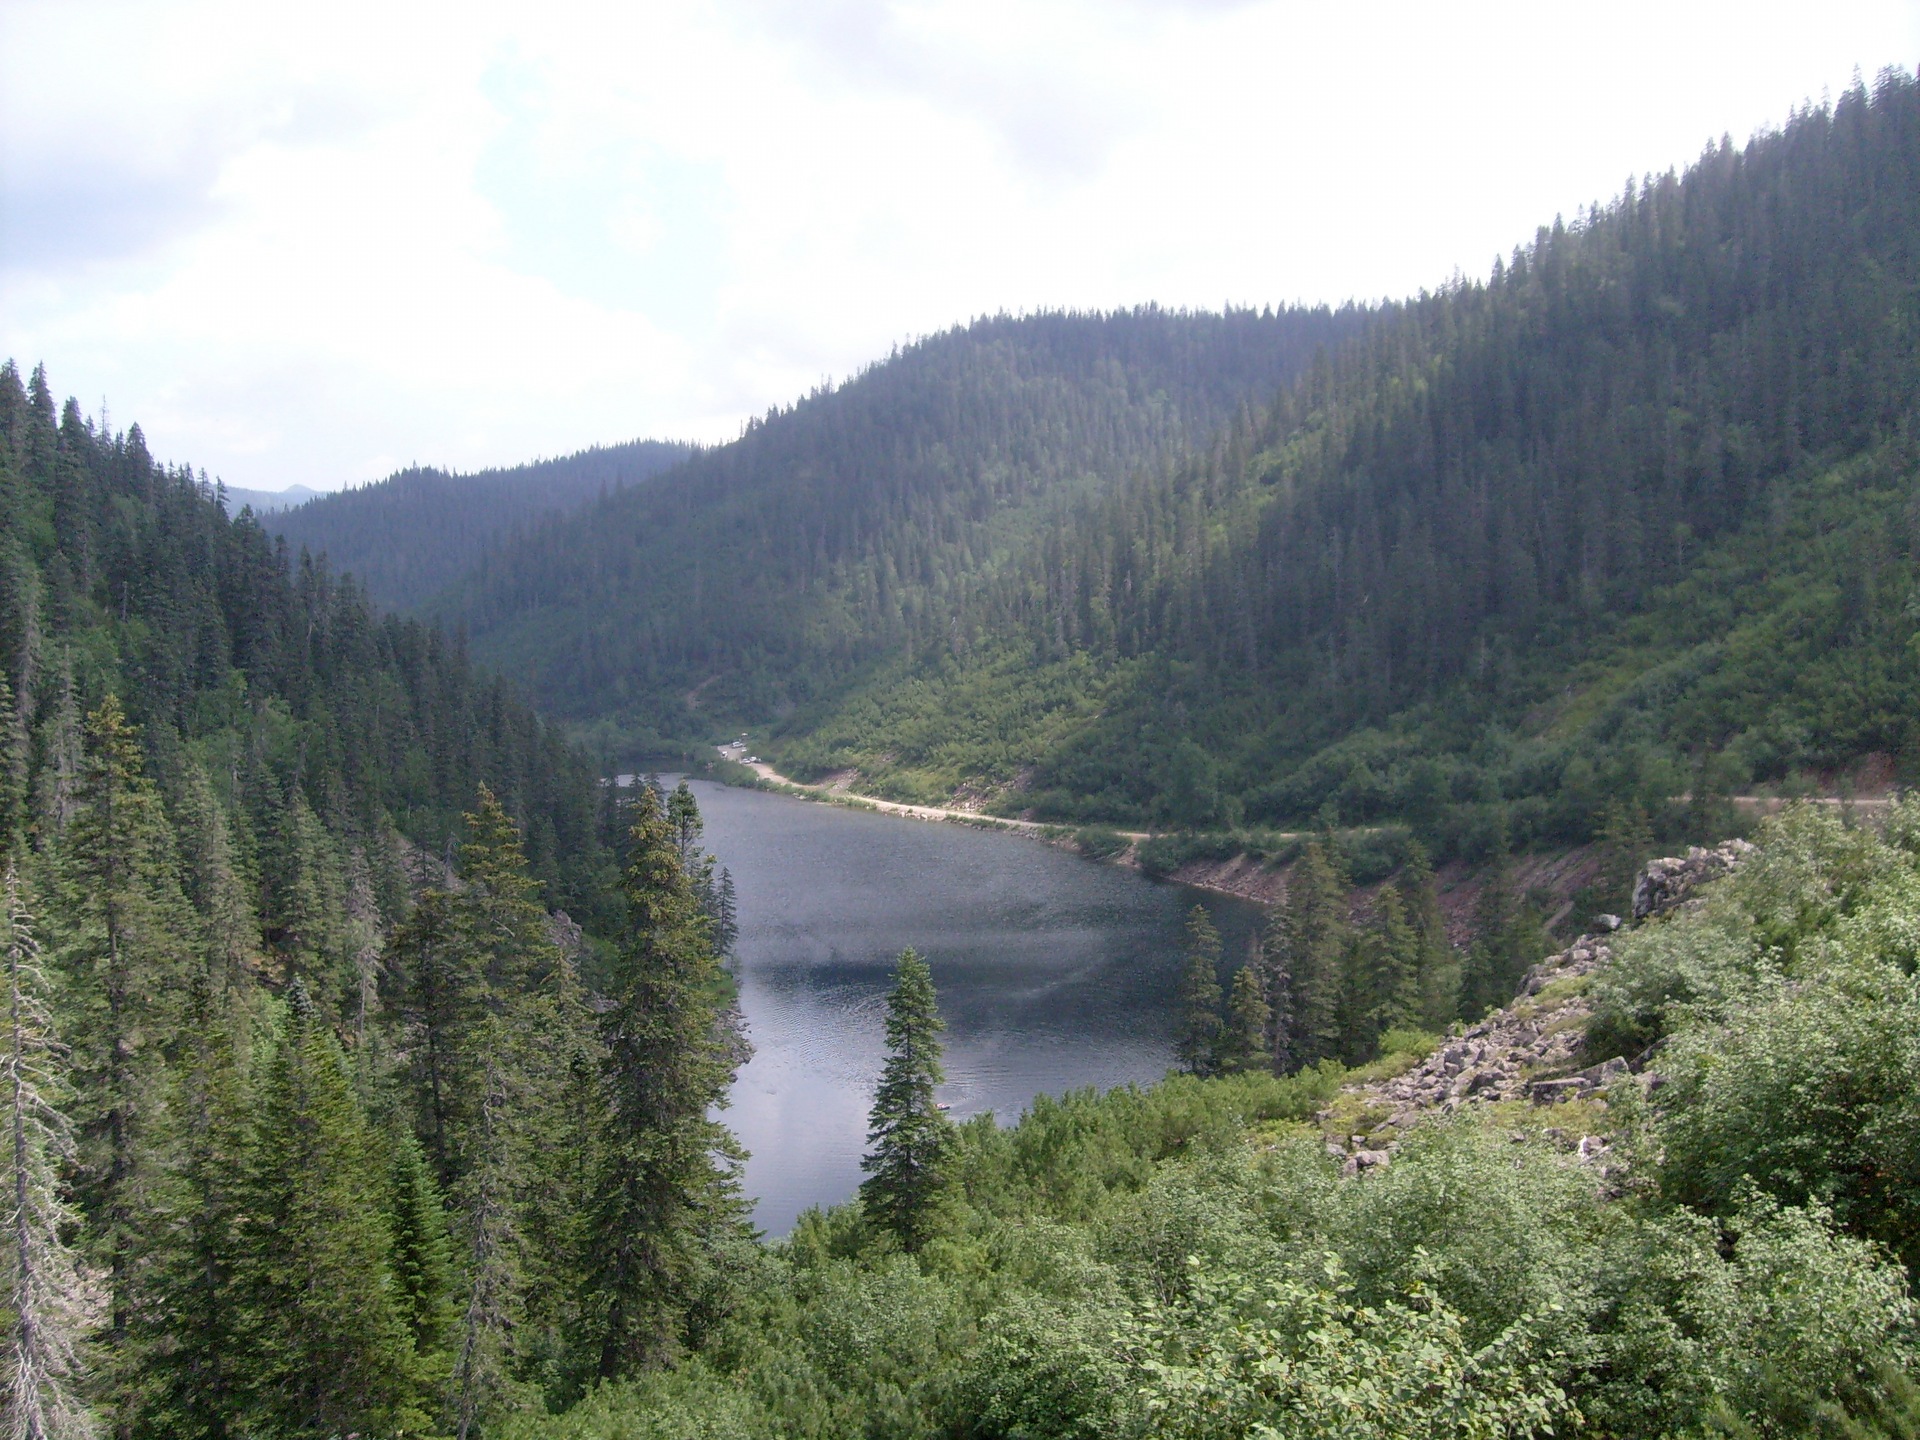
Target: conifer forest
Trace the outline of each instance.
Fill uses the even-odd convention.
[[[639,441],[475,476],[416,468],[279,514],[230,513],[219,482],[83,411],[31,357],[0,366],[0,1180],[0,1434],[11,1440],[1444,1440],[1920,1437],[1920,809],[1920,380],[1920,79],[1897,68],[1528,237],[1491,270],[1391,304],[995,315],[928,336],[756,420],[724,446]],[[692,788],[648,769],[929,805],[1158,877],[1239,865],[1275,881],[1246,945],[1193,904],[1174,969],[1172,1068],[1160,1082],[1037,1096],[1021,1115],[948,1113],[939,955],[894,941],[858,1190],[773,1237],[755,1228],[728,1097],[753,1045],[733,967],[746,916]],[[777,773],[720,758],[737,735]]]

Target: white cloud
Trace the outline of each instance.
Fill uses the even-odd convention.
[[[1682,164],[1722,131],[1740,138],[1863,70],[1920,59],[1920,11],[1910,3],[1356,6],[1116,0],[745,0],[725,5],[476,6],[336,4],[305,11],[220,0],[80,6],[0,0],[0,352],[47,363],[57,387],[143,423],[156,450],[254,487],[361,481],[411,459],[473,468],[643,434],[723,440],[747,417],[880,356],[896,341],[999,308],[1331,300],[1403,293],[1484,268],[1541,222],[1616,192],[1628,175]]]

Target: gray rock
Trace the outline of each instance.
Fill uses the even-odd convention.
[[[1670,857],[1651,861],[1636,879],[1632,900],[1633,919],[1640,920],[1674,909],[1687,899],[1699,886],[1733,872],[1755,849],[1749,842],[1735,839],[1710,849],[1691,847],[1685,857]]]
[[[1590,1083],[1578,1077],[1535,1082],[1530,1088],[1530,1096],[1534,1104],[1548,1105],[1579,1096],[1591,1088]]]
[[[1628,1063],[1624,1058],[1617,1057],[1580,1071],[1578,1076],[1596,1088],[1608,1085],[1630,1073]]]

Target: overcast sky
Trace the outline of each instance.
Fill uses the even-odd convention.
[[[1617,192],[1628,176],[1682,165],[1723,132],[1739,139],[1883,66],[1920,62],[1920,0],[1710,4],[1235,3],[1231,0],[1001,0],[455,5],[0,0],[0,354],[47,363],[56,392],[144,427],[155,452],[254,488],[363,482],[412,461],[472,469],[641,436],[727,440],[747,417],[853,372],[902,342],[987,311],[1161,305],[1203,307],[1397,296],[1486,268],[1541,223]]]

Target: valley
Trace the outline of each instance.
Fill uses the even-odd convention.
[[[1920,1433],[1920,697],[1920,77],[1896,67],[1523,234],[1486,272],[1370,303],[1006,310],[929,330],[701,445],[642,438],[474,472],[360,461],[382,480],[272,511],[56,394],[46,365],[0,364],[0,832],[7,1025],[0,1028],[0,1431],[47,1440],[1273,1440],[1707,1440],[1894,1440]],[[514,305],[555,303],[623,369],[567,371],[595,403],[641,374],[708,420],[780,370],[777,328],[685,257],[723,245],[539,195],[564,242],[480,225],[501,265],[617,243],[584,280],[514,272]],[[464,304],[387,374],[451,366],[515,309]],[[705,212],[706,172],[647,161],[609,187]],[[673,304],[720,306],[674,337],[639,312],[656,247],[677,260]],[[579,135],[555,131],[525,161],[464,159],[495,182],[593,159]],[[474,454],[538,418],[472,416],[458,438]],[[488,62],[489,107],[540,78]],[[733,369],[681,373],[724,340]]]

